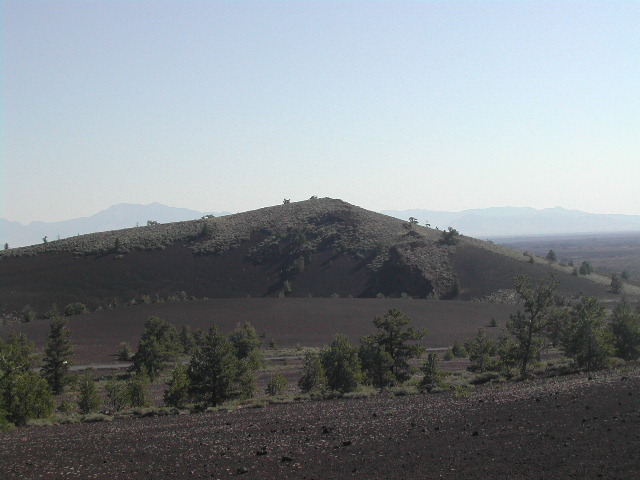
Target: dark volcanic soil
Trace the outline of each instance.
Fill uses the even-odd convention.
[[[471,337],[477,333],[478,328],[488,325],[493,316],[501,327],[516,309],[514,305],[489,304],[473,302],[387,299],[276,298],[260,299],[219,299],[139,305],[68,317],[75,351],[73,358],[74,364],[103,363],[114,361],[119,342],[127,341],[135,348],[143,331],[144,322],[153,314],[176,325],[179,330],[184,325],[207,329],[215,323],[223,332],[229,332],[245,322],[250,322],[263,337],[265,345],[273,338],[279,346],[293,347],[297,344],[305,346],[321,346],[329,344],[336,333],[346,334],[354,341],[375,331],[372,321],[375,316],[382,316],[391,308],[399,308],[412,319],[412,325],[419,328],[426,327],[430,331],[422,343],[428,347],[448,347],[457,339],[461,341]],[[42,351],[50,328],[48,320],[38,320],[31,323],[0,326],[0,338],[5,338],[13,331],[24,332]],[[498,334],[498,328],[487,328],[490,334]]]
[[[3,479],[36,478],[130,479],[135,478],[285,478],[308,479],[345,478],[407,479],[420,478],[640,478],[640,370],[600,372],[591,381],[584,375],[481,388],[468,399],[445,394],[309,402],[217,413],[117,421],[106,423],[24,428],[0,435],[0,470]]]

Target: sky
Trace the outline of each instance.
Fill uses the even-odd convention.
[[[450,211],[497,206],[561,207],[591,212],[640,215],[640,2],[532,1],[280,1],[57,1],[3,0],[1,6],[0,57],[0,217],[19,222],[52,221],[88,216],[117,203],[157,203],[203,211],[243,211],[316,196],[338,198],[371,210],[419,208]]]

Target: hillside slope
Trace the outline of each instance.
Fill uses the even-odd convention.
[[[183,297],[212,298],[293,296],[298,297],[352,296],[365,298],[378,296],[451,299],[456,298],[465,300],[492,295],[498,290],[511,288],[514,275],[525,273],[538,280],[548,276],[549,267],[538,259],[534,264],[527,263],[529,257],[500,246],[462,236],[456,246],[446,245],[440,241],[442,232],[369,211],[338,200],[325,198],[280,205],[228,216],[134,228],[79,236],[29,247],[6,250],[0,253],[0,313],[16,311],[29,304],[40,314],[56,303],[59,307],[71,302],[84,302],[93,309],[111,304]],[[604,288],[585,279],[560,272],[563,291],[607,296]]]

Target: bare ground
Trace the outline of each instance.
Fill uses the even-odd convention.
[[[225,334],[246,322],[251,323],[263,337],[265,346],[272,338],[279,345],[284,347],[307,346],[324,346],[331,342],[336,333],[346,334],[354,341],[375,331],[372,321],[375,316],[382,316],[391,308],[399,308],[412,319],[412,325],[419,328],[425,327],[430,331],[422,343],[428,347],[448,347],[457,339],[461,341],[476,335],[478,328],[488,325],[492,317],[503,327],[510,314],[517,308],[513,305],[492,304],[473,302],[388,299],[308,298],[236,298],[139,305],[68,317],[75,353],[72,359],[76,365],[92,363],[108,363],[116,360],[115,353],[120,342],[127,341],[135,348],[142,333],[144,322],[152,315],[156,315],[176,325],[179,330],[184,325],[207,329],[215,323]],[[0,326],[0,338],[5,338],[13,331],[23,332],[43,350],[49,331],[49,321],[38,320],[34,322]],[[498,334],[498,328],[487,328],[489,334]]]
[[[470,398],[456,398],[449,393],[403,397],[377,396],[370,398],[303,402],[234,411],[48,427],[29,427],[0,435],[0,471],[3,479],[38,478],[128,479],[133,478],[294,478],[298,479],[353,478],[611,478],[628,479],[640,476],[640,370],[636,367],[597,373],[592,380],[582,375],[481,387]]]

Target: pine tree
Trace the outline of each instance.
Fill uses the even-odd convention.
[[[45,356],[42,371],[44,377],[47,381],[55,394],[60,394],[63,390],[69,379],[70,357],[73,351],[70,338],[71,333],[68,327],[68,322],[62,318],[57,316],[52,319],[47,344],[45,350]]]
[[[543,334],[546,329],[554,303],[554,294],[558,284],[554,276],[547,282],[543,282],[536,286],[532,286],[529,278],[523,274],[515,278],[515,289],[522,303],[523,311],[519,310],[514,314],[510,315],[510,319],[507,323],[507,330],[514,336],[517,347],[515,354],[520,367],[520,374],[524,377],[531,361],[539,358],[539,354],[544,342]]]
[[[48,416],[54,408],[50,386],[44,378],[31,370],[31,359],[35,346],[22,334],[16,334],[12,333],[5,344],[0,338],[0,425],[8,421],[19,425],[25,423],[28,419]]]
[[[373,322],[379,332],[361,339],[362,343],[367,344],[377,344],[387,353],[391,360],[391,364],[388,367],[395,381],[404,381],[410,377],[410,370],[408,361],[412,358],[420,356],[424,351],[424,347],[414,344],[406,343],[421,340],[427,333],[427,329],[421,329],[415,330],[411,327],[405,328],[412,320],[398,309],[390,309],[382,318],[378,317],[374,318]]]
[[[362,363],[362,367],[365,374],[367,383],[377,388],[382,389],[391,386],[395,383],[395,378],[391,370],[394,364],[392,356],[378,343],[364,343],[360,346],[359,355]]]
[[[151,316],[145,323],[145,329],[140,339],[137,352],[133,357],[132,371],[140,372],[144,369],[153,381],[167,365],[169,363],[177,359],[182,350],[177,331],[175,326],[155,316]]]
[[[239,362],[234,347],[228,339],[218,330],[217,326],[213,326],[207,335],[204,344],[195,352],[190,361],[187,372],[191,384],[190,393],[195,400],[202,402],[206,405],[215,406],[233,397],[235,384],[240,372]]]
[[[343,393],[355,390],[362,381],[361,361],[358,355],[358,348],[351,343],[346,336],[337,334],[331,345],[322,352],[321,359],[324,370],[326,374],[328,387],[336,391]]]
[[[496,345],[487,335],[484,329],[480,328],[475,338],[465,344],[465,348],[468,353],[469,359],[471,362],[470,370],[474,371],[483,372],[491,368],[491,358],[496,352]]]
[[[628,361],[640,358],[640,314],[632,312],[631,308],[624,298],[615,308],[610,318],[610,324],[616,356]]]
[[[304,360],[303,373],[298,383],[298,385],[302,392],[307,393],[315,390],[319,390],[321,391],[325,389],[327,385],[327,378],[319,355],[313,352],[306,352]]]
[[[248,366],[255,371],[263,366],[263,360],[260,351],[260,341],[259,336],[255,328],[249,323],[245,323],[242,327],[235,329],[230,335],[230,340],[237,352],[237,357],[241,360],[246,359]]]
[[[603,367],[612,353],[613,349],[611,342],[610,332],[605,325],[606,310],[595,298],[585,297],[572,310],[565,325],[562,338],[562,344],[567,356],[574,358],[580,367],[586,367],[587,372]]]
[[[178,365],[172,373],[171,379],[168,384],[168,388],[165,390],[163,398],[165,404],[172,407],[183,408],[190,400],[189,390],[190,384],[189,378],[187,374],[187,367],[184,365]]]

